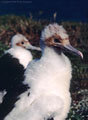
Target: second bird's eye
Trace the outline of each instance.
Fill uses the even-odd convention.
[[[54,39],[54,42],[58,43],[60,41],[58,39]]]
[[[24,44],[24,42],[21,42],[21,44]]]

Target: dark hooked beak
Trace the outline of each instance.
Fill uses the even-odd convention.
[[[83,59],[83,55],[82,52],[81,52],[73,47],[69,44],[67,45],[65,45],[64,48],[65,48],[71,52],[79,56]]]

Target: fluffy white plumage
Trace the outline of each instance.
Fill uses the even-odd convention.
[[[54,35],[58,35],[59,34],[60,35],[62,39],[68,38],[68,34],[66,34],[66,30],[62,27],[64,26],[59,25],[58,27],[58,24],[55,23],[53,27],[51,23],[47,28],[47,25],[43,31],[42,30],[41,40],[44,41],[48,38],[53,36]]]
[[[26,77],[24,82],[25,84],[29,84],[30,88],[29,90],[22,94],[21,93],[20,100],[16,103],[16,107],[13,110],[5,119],[6,120],[46,120],[49,118],[53,117],[54,119],[55,120],[65,120],[65,118],[66,118],[70,108],[71,100],[69,89],[70,85],[71,75],[72,70],[70,61],[69,60],[63,53],[59,54],[52,48],[54,47],[50,47],[43,45],[44,49],[43,50],[41,59],[37,61],[32,61],[28,67],[25,73],[25,77]],[[42,33],[41,37],[42,45],[48,37],[51,37],[56,34],[61,36],[63,39],[68,38],[68,35],[67,35],[65,30],[60,26],[56,24],[50,24],[49,26],[45,27],[45,28]],[[30,92],[30,96],[29,94]]]

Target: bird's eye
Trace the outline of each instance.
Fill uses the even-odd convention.
[[[21,44],[24,44],[24,42],[21,42]]]
[[[54,39],[55,44],[56,43],[59,43],[60,42],[59,39]]]

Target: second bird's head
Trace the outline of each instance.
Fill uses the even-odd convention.
[[[13,36],[11,40],[11,46],[14,48],[21,48],[31,50],[29,49],[33,50],[36,50],[41,51],[40,47],[36,47],[31,45],[27,38],[21,34],[17,34]]]

